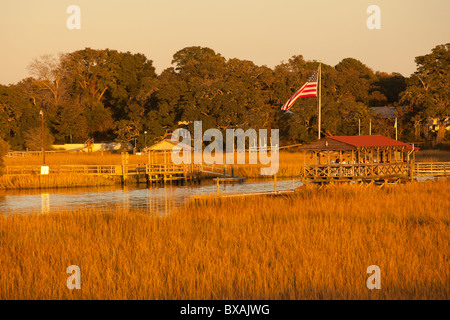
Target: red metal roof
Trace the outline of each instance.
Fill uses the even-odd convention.
[[[375,147],[394,146],[405,147],[408,149],[412,149],[412,146],[406,143],[389,138],[384,136],[378,135],[361,135],[359,136],[329,136],[329,138],[338,141],[357,147]],[[417,147],[414,149],[418,149]]]

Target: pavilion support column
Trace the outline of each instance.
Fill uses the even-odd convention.
[[[314,154],[313,156],[315,159],[315,165],[316,163],[314,175],[317,176],[318,172],[318,165],[320,164],[319,153],[320,152],[315,152],[314,150]]]

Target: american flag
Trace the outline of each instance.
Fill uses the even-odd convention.
[[[307,97],[313,97],[317,96],[318,77],[319,73],[319,69],[315,70],[317,71],[314,71],[307,81],[289,100],[282,106],[281,110],[289,110],[298,98]]]

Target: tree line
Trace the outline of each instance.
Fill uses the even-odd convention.
[[[45,123],[45,140],[48,145],[56,143],[82,143],[89,138],[94,138],[96,142],[109,141],[127,142],[136,140],[138,149],[167,136],[176,128],[184,126],[193,131],[193,121],[203,120],[203,129],[216,128],[223,130],[229,128],[280,129],[281,143],[307,143],[317,138],[317,100],[313,98],[298,99],[290,112],[280,111],[281,107],[318,67],[319,62],[305,60],[302,55],[296,55],[272,68],[256,65],[251,61],[234,58],[227,59],[210,48],[193,46],[184,48],[173,55],[172,66],[157,74],[152,62],[145,55],[108,49],[98,50],[87,48],[57,56],[47,55],[34,59],[28,66],[30,76],[10,86],[0,85],[0,138],[8,143],[12,150],[40,150],[42,146],[42,115]],[[345,58],[334,66],[322,64],[322,135],[345,135],[368,134],[370,120],[372,134],[395,135],[394,120],[373,113],[370,107],[393,107],[397,109],[399,140],[416,141],[433,138],[437,144],[446,138],[444,125],[436,132],[430,132],[427,123],[432,119],[444,120],[449,116],[450,44],[436,46],[428,55],[416,57],[417,71],[408,78],[396,73],[375,72],[360,61],[353,58]]]

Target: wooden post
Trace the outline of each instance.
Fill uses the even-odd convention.
[[[45,158],[45,135],[44,118],[44,114],[42,110],[41,109],[42,121],[42,133],[43,149],[43,165],[45,166],[46,163]]]
[[[306,172],[306,167],[305,169],[306,163],[306,155],[304,147],[303,150],[303,175],[305,178]]]
[[[412,148],[413,158],[411,162],[410,160],[410,180],[413,181],[414,177],[415,163],[415,159],[414,144],[412,144]]]
[[[277,176],[278,175],[274,174],[274,192],[277,193]]]
[[[219,181],[219,177],[215,178],[217,179],[217,196],[221,195],[220,194],[220,188]]]

